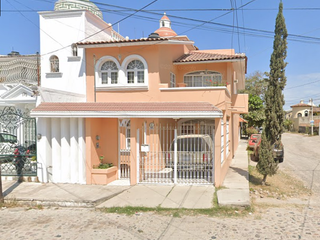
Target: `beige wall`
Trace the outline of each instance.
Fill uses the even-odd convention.
[[[214,105],[223,111],[223,119],[226,124],[227,117],[230,122],[230,128],[229,145],[230,153],[227,158],[225,150],[225,161],[221,164],[220,158],[221,154],[221,131],[226,132],[226,127],[220,129],[221,123],[221,119],[215,119],[216,128],[215,135],[215,182],[216,186],[221,185],[229,167],[231,160],[238,145],[238,141],[239,113],[248,113],[248,95],[244,94],[238,95],[233,94],[235,85],[234,80],[237,75],[234,68],[234,64],[225,62],[215,63],[188,64],[174,65],[173,61],[188,51],[185,45],[162,45],[157,44],[148,46],[113,47],[90,49],[86,49],[87,73],[87,102],[93,102],[95,98],[97,102],[207,102]],[[94,54],[96,62],[105,55],[112,56],[119,60],[120,65],[126,57],[135,54],[142,56],[148,64],[148,75],[149,83],[148,90],[132,91],[120,91],[118,90],[105,92],[101,91],[94,92]],[[104,162],[111,162],[118,167],[118,119],[87,119],[86,127],[87,129],[87,174],[91,174],[92,166],[99,164],[99,156],[104,154],[105,158]],[[170,82],[170,72],[176,74],[176,83],[183,83],[183,79],[184,75],[191,72],[201,70],[216,71],[221,73],[223,81],[228,84],[226,88],[221,88],[200,90],[175,88],[168,89]],[[176,123],[176,120],[158,119],[131,119],[131,148],[130,152],[131,164],[130,162],[131,174],[130,179],[132,185],[137,183],[137,157],[136,141],[137,129],[140,129],[145,120],[148,124],[152,121],[156,124]],[[233,54],[234,50],[214,50],[215,53]],[[100,135],[100,148],[96,148],[95,135]],[[142,140],[143,135],[140,135],[140,143]],[[150,135],[149,137],[157,138],[157,136]]]

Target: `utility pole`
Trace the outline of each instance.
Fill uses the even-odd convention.
[[[4,203],[4,198],[2,190],[2,184],[1,169],[1,161],[0,163],[0,203]]]
[[[311,97],[310,101],[311,105],[311,136],[313,136],[313,127],[314,123],[313,116],[313,100]]]

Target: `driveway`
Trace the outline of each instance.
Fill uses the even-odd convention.
[[[315,136],[311,137],[306,135],[286,133],[282,135],[282,140],[285,147],[285,158],[283,163],[279,165],[281,170],[290,171],[292,175],[297,177],[301,179],[305,184],[309,188],[314,192],[309,202],[313,205],[320,206],[320,136]]]

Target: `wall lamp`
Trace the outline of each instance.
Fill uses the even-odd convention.
[[[96,135],[96,140],[100,140],[100,136],[98,135]]]
[[[42,136],[39,132],[37,135],[37,139],[39,140],[43,137]]]

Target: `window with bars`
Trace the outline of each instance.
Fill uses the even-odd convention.
[[[222,74],[218,72],[208,71],[197,71],[199,72],[194,72],[186,74],[184,77],[184,82],[186,85],[186,87],[208,87],[219,86],[223,86],[222,79]]]

